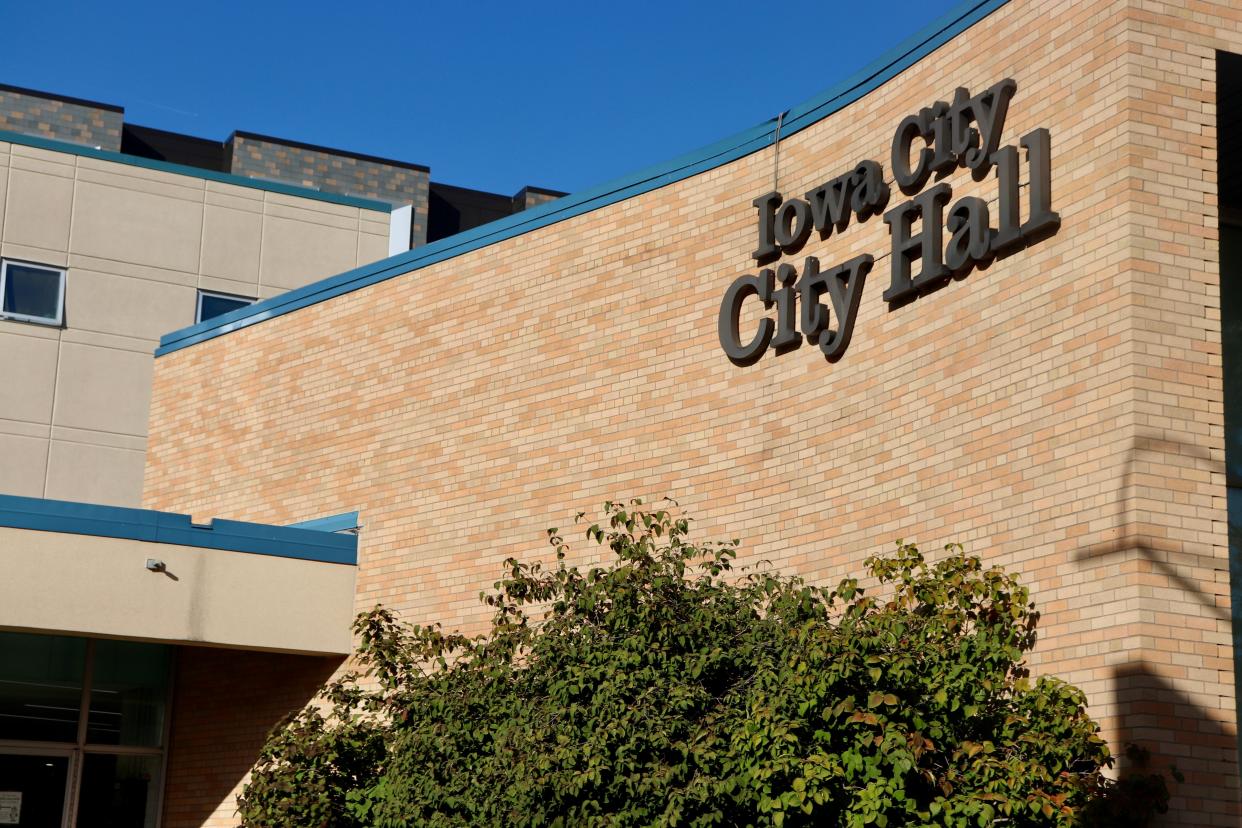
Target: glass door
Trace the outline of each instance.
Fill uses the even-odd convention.
[[[19,826],[23,828],[60,828],[64,825],[71,770],[71,752],[54,749],[32,749],[0,746],[0,826]]]

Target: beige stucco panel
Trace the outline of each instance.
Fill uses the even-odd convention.
[[[74,195],[74,184],[71,178],[14,168],[9,173],[8,198],[4,228],[4,240],[10,243],[64,252],[68,249],[71,211]]]
[[[44,472],[48,446],[48,439],[0,433],[0,457],[4,458],[0,465],[0,491],[9,494],[28,497],[42,497],[44,486]]]
[[[375,235],[365,232],[360,232],[358,236],[358,246],[357,265],[367,264],[388,257],[388,235]]]
[[[74,208],[74,253],[188,272],[197,272],[203,205],[198,202],[82,181],[79,186]]]
[[[69,273],[66,294],[67,323],[76,329],[146,339],[155,342],[164,333],[194,323],[195,291],[189,287],[76,268]]]
[[[263,217],[258,213],[209,204],[205,208],[204,217],[201,273],[233,280],[255,282],[259,274],[259,261],[263,230]]]
[[[53,267],[64,268],[68,267],[68,253],[64,251],[54,250],[9,242],[0,244],[0,256],[7,259],[13,259]]]
[[[198,202],[203,199],[204,180],[196,177],[107,160],[78,157],[78,179],[106,185]]]
[[[10,144],[10,153],[11,163],[15,168],[56,170],[61,169],[63,174],[71,176],[80,156],[63,153],[53,150],[21,144]]]
[[[289,652],[341,654],[349,652],[355,567],[257,554],[64,533],[0,528],[0,624],[2,628],[133,638],[178,643],[194,643]],[[164,561],[167,573],[150,572],[144,567],[148,558]]]
[[[199,288],[204,291],[216,292],[248,299],[256,299],[260,294],[257,280],[244,281],[237,281],[229,279],[204,275],[199,279]]]
[[[359,208],[348,205],[313,199],[302,198],[273,191],[265,191],[264,196],[265,203],[270,207],[283,208],[295,208],[288,212],[305,211],[320,214],[318,220],[325,220],[323,216],[333,216],[346,219],[357,219]]]
[[[0,149],[0,229],[4,226],[5,207],[7,200],[8,182],[10,170],[9,169],[9,160],[7,151]]]
[[[317,224],[309,224],[277,216],[265,216],[260,280],[262,285],[289,288],[299,287],[315,279],[339,273],[353,268],[356,260],[356,232]]]
[[[120,448],[79,441],[53,440],[50,445],[45,496],[52,499],[127,507],[139,507],[145,460],[145,451]]]
[[[152,355],[104,347],[65,342],[62,349],[52,424],[133,435],[146,435],[151,384]]]
[[[58,347],[56,339],[21,335],[17,333],[0,332],[0,364],[3,368],[4,381],[0,383],[0,418],[47,424],[51,416]],[[15,328],[19,323],[9,323]]]

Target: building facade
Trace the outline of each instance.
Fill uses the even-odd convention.
[[[281,522],[355,508],[363,515],[356,609],[383,603],[413,620],[478,632],[487,617],[477,598],[508,555],[538,555],[543,529],[613,497],[675,495],[706,537],[742,537],[747,555],[826,583],[859,570],[863,558],[904,537],[932,550],[950,541],[1023,575],[1044,614],[1033,667],[1081,685],[1113,746],[1139,741],[1181,768],[1171,825],[1236,824],[1238,787],[1221,337],[1218,169],[1231,148],[1217,141],[1218,54],[1242,51],[1242,14],[1234,3],[1012,2],[973,3],[847,83],[767,124],[653,172],[555,202],[456,245],[411,252],[360,274],[323,282],[316,296],[279,298],[226,332],[203,326],[166,336],[157,359],[145,501],[149,506]],[[178,389],[223,377],[192,399]]]
[[[478,602],[507,557],[546,556],[543,531],[610,498],[675,496],[702,537],[742,538],[744,563],[765,560],[819,583],[858,573],[867,558],[903,537],[930,551],[953,541],[1023,577],[1043,613],[1032,667],[1083,687],[1116,753],[1129,741],[1151,748],[1158,764],[1177,763],[1169,825],[1236,825],[1240,816],[1234,594],[1241,589],[1230,525],[1242,526],[1242,12],[1234,2],[972,0],[849,80],[743,134],[626,179],[526,209],[163,335],[154,361],[142,515],[172,523],[165,546],[200,537],[189,530],[206,515],[260,523],[278,534],[288,555],[362,524],[353,548],[314,556],[308,565],[350,567],[324,574],[325,595],[293,594],[297,606],[324,606],[328,626],[307,642],[228,636],[229,626],[193,625],[188,603],[169,616],[167,636],[101,608],[64,616],[27,601],[20,617],[0,602],[0,626],[38,637],[46,672],[83,699],[79,737],[58,742],[70,758],[98,754],[81,679],[120,659],[107,641],[161,643],[176,649],[128,658],[144,676],[169,662],[166,738],[140,749],[160,758],[163,827],[235,825],[235,800],[266,732],[344,664],[343,617],[382,602],[410,621],[484,630],[488,608]],[[110,522],[86,524],[67,506],[15,501],[0,525],[69,568]],[[204,577],[216,555],[268,554],[217,542],[209,550],[131,550],[125,574],[102,571],[93,579],[154,578],[133,590],[179,587],[159,571],[138,567],[142,557]],[[273,571],[255,591],[234,593],[232,557],[209,594],[247,604],[272,603],[249,636],[281,633],[288,589],[312,587]],[[495,212],[500,202],[439,190],[461,215]],[[42,571],[16,560],[28,594]]]
[[[355,519],[349,515],[296,527],[243,524],[135,509],[141,498],[154,350],[161,335],[424,243],[428,216],[444,212],[438,228],[465,231],[497,215],[462,208],[480,199],[506,216],[553,193],[531,187],[512,198],[457,187],[429,213],[429,168],[240,131],[221,142],[125,123],[122,107],[0,85],[0,361],[7,379],[0,406],[0,824],[51,826],[144,826],[190,822],[217,809],[235,782],[236,741],[216,783],[211,728],[229,729],[228,719],[200,718],[193,704],[178,701],[181,688],[219,681],[231,695],[239,672],[263,676],[245,707],[275,721],[305,699],[271,690],[281,672],[304,677],[294,687],[330,676],[349,650],[356,561]],[[263,733],[253,732],[245,750],[257,749]]]
[[[121,107],[0,85],[0,357],[13,378],[0,393],[0,493],[136,507],[141,500],[153,353],[161,334],[409,249],[426,242],[429,201],[429,167],[237,131],[223,143],[126,123]],[[447,200],[436,212],[448,216],[454,233],[496,216],[462,214]],[[453,187],[464,198],[498,198],[510,207],[503,216],[524,208],[509,198]]]

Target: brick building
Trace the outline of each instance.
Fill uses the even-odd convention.
[[[11,285],[0,309],[0,359],[17,375],[0,392],[0,493],[133,507],[141,500],[153,352],[161,334],[427,243],[429,215],[439,238],[527,208],[529,192],[561,194],[529,187],[512,197],[431,183],[429,167],[239,131],[220,142],[124,122],[123,108],[0,84],[0,285]],[[18,282],[46,290],[45,302],[14,296]]]
[[[1135,740],[1182,768],[1167,825],[1236,825],[1240,813],[1230,530],[1241,445],[1242,293],[1230,276],[1241,272],[1242,10],[1230,2],[987,0],[968,3],[851,79],[751,130],[651,171],[535,207],[164,336],[155,361],[143,503],[150,508],[284,525],[358,513],[353,610],[384,603],[412,620],[478,632],[488,616],[477,599],[507,556],[540,554],[542,531],[611,497],[676,495],[705,537],[742,537],[746,555],[824,582],[858,571],[863,558],[905,537],[930,550],[951,541],[1023,575],[1044,613],[1033,668],[1081,685],[1114,747]],[[267,728],[343,663],[329,648],[174,642],[177,662],[164,781],[163,826],[233,825],[232,802]]]

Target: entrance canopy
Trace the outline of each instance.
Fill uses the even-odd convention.
[[[309,654],[345,654],[350,651],[358,537],[353,533],[218,520],[199,525],[185,515],[0,495],[0,629],[71,634]]]

